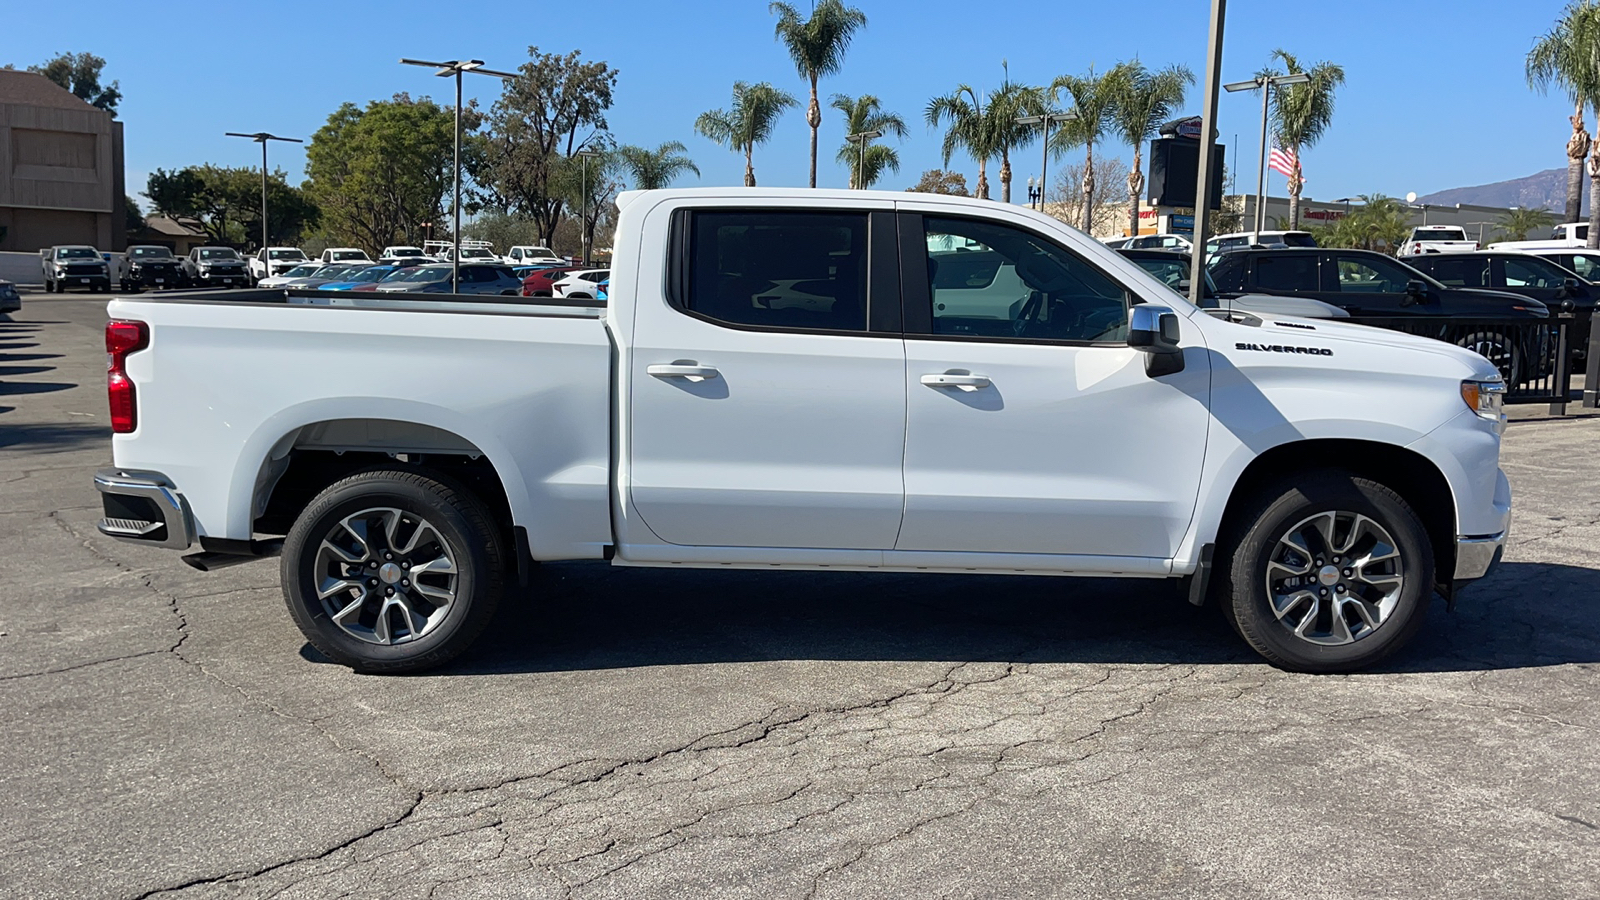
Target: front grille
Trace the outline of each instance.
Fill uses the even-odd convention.
[[[103,274],[99,264],[91,263],[71,263],[66,266],[66,274],[72,276],[89,276]]]

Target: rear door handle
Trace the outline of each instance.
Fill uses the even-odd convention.
[[[715,367],[690,364],[655,364],[647,366],[646,371],[649,375],[660,378],[709,379],[718,377],[720,373]]]
[[[958,387],[985,388],[991,386],[991,380],[986,376],[974,374],[939,373],[930,373],[921,376],[920,381],[923,385],[934,387]]]

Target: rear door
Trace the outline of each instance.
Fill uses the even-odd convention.
[[[905,426],[904,345],[899,326],[898,264],[891,202],[874,211],[799,204],[787,209],[694,208],[671,211],[667,279],[636,284],[634,333],[626,371],[629,416],[627,492],[634,511],[653,534],[666,543],[692,546],[882,550],[893,548],[901,523]]]

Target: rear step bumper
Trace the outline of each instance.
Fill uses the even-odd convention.
[[[100,469],[94,476],[95,487],[101,494],[105,515],[96,525],[102,534],[127,542],[182,550],[194,543],[194,528],[191,513],[181,493],[161,473],[113,468]]]

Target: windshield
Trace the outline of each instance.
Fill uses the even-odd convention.
[[[321,266],[314,264],[297,266],[285,273],[285,277],[307,277],[313,275]]]
[[[198,251],[200,260],[238,260],[239,258],[234,250],[227,248],[202,248]]]
[[[380,283],[385,283],[408,280],[417,270],[413,268],[400,268],[386,272],[380,279]]]
[[[343,265],[325,265],[315,270],[312,277],[323,279],[333,280],[345,273],[349,271],[353,271],[351,267]]]
[[[169,249],[156,247],[134,247],[128,251],[130,255],[136,258],[170,258],[172,255]]]
[[[1429,229],[1425,230],[1419,229],[1414,234],[1413,241],[1467,241],[1464,230],[1458,229]]]
[[[448,281],[451,277],[452,271],[451,267],[434,267],[430,266],[420,268],[403,280],[410,282],[430,283]]]
[[[493,258],[493,254],[486,250],[473,248],[463,248],[461,251],[461,259],[487,258]]]
[[[99,259],[98,255],[92,248],[64,248],[57,251],[56,259]]]
[[[338,250],[331,253],[332,260],[345,260],[366,259],[364,251],[358,250]]]
[[[296,249],[289,250],[269,250],[269,258],[275,260],[302,260],[306,258],[302,251]]]
[[[400,257],[423,256],[424,254],[420,248],[412,247],[391,247],[388,254],[392,257]]]
[[[357,283],[367,283],[380,281],[393,271],[387,267],[369,267],[359,271],[347,280]]]

